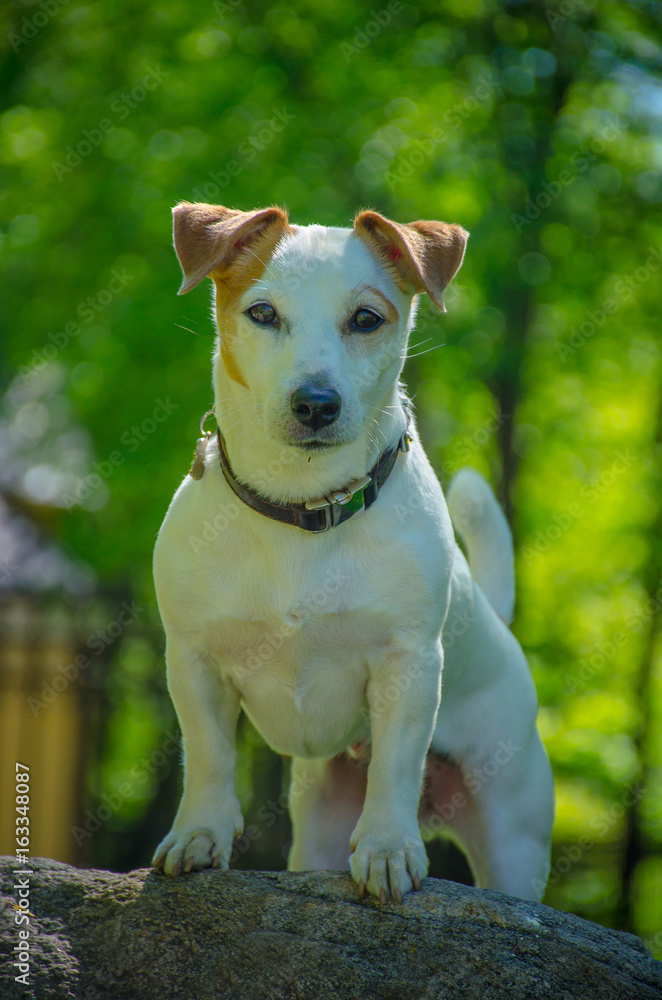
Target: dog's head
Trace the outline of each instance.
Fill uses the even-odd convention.
[[[231,400],[240,421],[286,447],[317,454],[375,435],[380,413],[393,402],[414,314],[412,299],[425,291],[442,311],[444,290],[461,265],[468,235],[461,227],[440,222],[419,221],[403,225],[387,219],[372,210],[358,213],[352,229],[290,225],[286,213],[276,206],[247,213],[218,206],[183,202],[174,209],[174,245],[185,276],[179,294],[188,292],[207,276],[213,277],[219,338],[216,369],[217,402]]]

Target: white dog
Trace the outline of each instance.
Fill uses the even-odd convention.
[[[425,877],[428,863],[420,831],[445,829],[465,850],[478,885],[530,899],[541,898],[548,872],[553,808],[552,772],[536,730],[537,696],[523,653],[507,626],[513,603],[512,545],[507,524],[487,484],[477,473],[463,469],[448,492],[455,525],[467,544],[470,569],[454,538],[443,493],[420,443],[399,379],[419,293],[426,292],[443,311],[442,294],[462,262],[467,235],[459,226],[422,221],[401,225],[368,210],[359,213],[352,229],[290,225],[284,211],[275,207],[250,212],[183,202],[174,209],[174,244],[184,275],[180,295],[212,276],[219,334],[214,359],[215,412],[220,433],[202,437],[193,468],[177,492],[160,532],[155,551],[155,581],[166,634],[168,683],[181,725],[185,760],[184,794],[171,830],[155,852],[153,864],[174,875],[208,867],[225,867],[243,824],[235,787],[235,726],[242,707],[274,750],[293,758],[290,808],[294,831],[290,869],[350,868],[360,892],[398,901]]]

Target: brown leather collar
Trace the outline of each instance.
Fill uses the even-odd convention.
[[[348,484],[345,489],[331,492],[324,497],[303,503],[273,503],[262,498],[237,480],[232,471],[221,432],[219,427],[217,431],[220,465],[227,483],[238,497],[252,509],[272,519],[315,533],[322,532],[339,525],[361,510],[366,510],[374,503],[393,468],[400,451],[408,451],[411,438],[407,429],[395,445],[384,452],[365,478]]]

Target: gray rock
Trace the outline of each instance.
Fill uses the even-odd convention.
[[[543,906],[430,878],[419,892],[408,895],[402,905],[360,901],[346,872],[268,873],[210,870],[174,879],[146,870],[123,874],[77,869],[50,860],[32,859],[30,882],[30,986],[15,982],[16,909],[14,858],[0,859],[0,883],[4,901],[0,954],[0,994],[4,1000],[27,997],[45,1000],[322,1000],[378,998],[393,1000],[487,1000],[491,998],[563,1000],[660,1000],[662,996],[662,963],[654,961],[639,939]]]

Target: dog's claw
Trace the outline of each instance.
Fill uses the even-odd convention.
[[[387,894],[385,889],[381,888],[379,891],[379,896],[380,902],[384,904],[385,903],[387,902]]]
[[[366,893],[366,887],[365,883],[362,879],[358,885],[358,892],[359,900],[364,900]]]
[[[418,875],[414,875],[412,878],[412,882],[414,890],[418,891],[421,887],[421,883],[420,879]]]
[[[393,890],[393,898],[396,903],[402,903],[403,897],[401,889],[398,887]]]
[[[193,869],[195,862],[195,858],[191,857],[186,863],[184,869],[185,873],[190,873]]]

